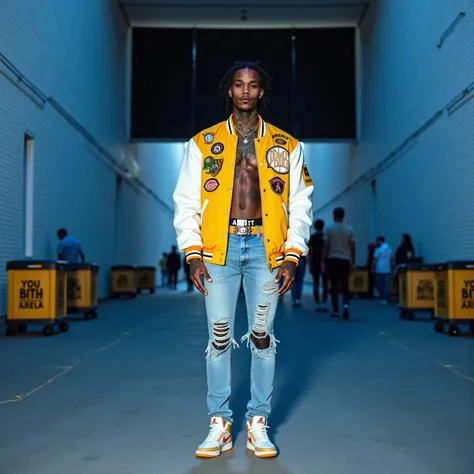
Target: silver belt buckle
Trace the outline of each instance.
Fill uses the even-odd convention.
[[[247,236],[251,235],[251,227],[239,225],[236,225],[234,229],[234,234],[238,235],[239,236]]]

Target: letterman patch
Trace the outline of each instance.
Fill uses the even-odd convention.
[[[275,143],[282,145],[286,145],[287,143],[287,141],[285,139],[281,138],[275,138]]]
[[[304,164],[302,168],[302,177],[305,185],[308,186],[312,185],[312,180],[310,176],[309,172],[306,166],[306,164]]]
[[[206,191],[211,192],[215,191],[219,186],[219,182],[215,179],[211,178],[213,179],[208,179],[203,186]]]
[[[217,155],[223,152],[224,148],[224,146],[222,143],[218,142],[219,143],[215,143],[211,148],[211,152],[216,155]]]
[[[220,171],[222,169],[223,159],[216,159],[211,156],[207,156],[209,157],[206,157],[203,163],[204,164],[203,169],[208,174],[212,175],[213,177],[217,176],[217,175]]]
[[[278,177],[275,177],[270,180],[269,181],[272,191],[278,195],[281,195],[284,191],[285,183],[282,179]]]
[[[287,174],[289,170],[289,154],[287,150],[279,146],[271,147],[267,152],[266,157],[267,164],[269,168],[280,174]]]
[[[288,135],[284,134],[276,133],[278,134],[274,134],[273,133],[272,138],[276,139],[274,138],[280,137],[278,138],[283,138],[285,140],[289,140],[290,137]]]
[[[214,134],[212,133],[208,133],[204,135],[204,141],[209,144],[213,142],[214,138]]]

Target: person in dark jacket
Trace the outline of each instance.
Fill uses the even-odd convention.
[[[167,266],[169,274],[169,285],[170,289],[176,290],[177,286],[177,281],[178,273],[181,267],[181,260],[180,256],[177,251],[177,247],[172,245],[172,250],[167,259]]]
[[[309,261],[310,271],[313,277],[313,291],[316,307],[316,311],[328,312],[326,306],[328,294],[328,281],[327,274],[321,271],[322,265],[322,259],[324,244],[324,228],[325,224],[322,219],[315,220],[314,227],[316,232],[311,235],[308,245],[309,245]],[[320,303],[320,283],[322,283],[322,288],[323,292],[322,297],[322,306]]]

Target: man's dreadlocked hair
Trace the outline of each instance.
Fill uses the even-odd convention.
[[[222,99],[226,101],[226,110],[232,106],[232,98],[228,94],[228,90],[232,85],[234,76],[237,71],[244,69],[250,69],[254,71],[259,75],[260,81],[260,87],[265,90],[265,94],[261,100],[259,100],[259,105],[262,101],[264,107],[268,106],[269,100],[267,92],[271,87],[272,80],[263,68],[256,62],[237,62],[227,71],[221,80],[218,87],[219,94]]]

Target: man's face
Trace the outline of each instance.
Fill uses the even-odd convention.
[[[264,95],[264,91],[260,86],[260,79],[258,73],[250,69],[242,69],[235,73],[232,85],[228,92],[230,97],[232,98],[233,106],[238,110],[244,112],[249,112],[254,110],[257,108],[258,102]]]

